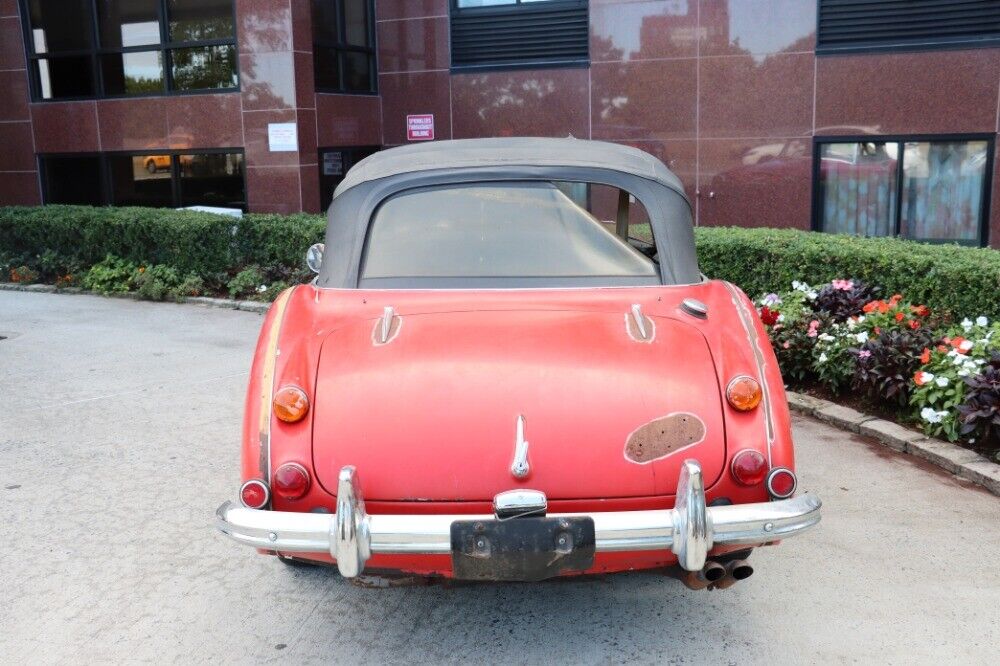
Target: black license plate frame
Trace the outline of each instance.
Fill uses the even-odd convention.
[[[504,520],[454,521],[451,526],[451,541],[453,577],[464,580],[516,581],[537,581],[567,573],[584,571],[593,567],[596,548],[594,520],[585,516],[569,517],[521,517]]]

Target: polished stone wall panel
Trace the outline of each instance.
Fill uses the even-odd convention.
[[[447,71],[392,74],[383,74],[379,76],[379,88],[382,99],[383,140],[385,144],[392,145],[407,143],[406,118],[407,114],[433,114],[435,118],[435,136],[438,140],[451,138],[451,77]]]
[[[301,211],[302,197],[300,174],[302,167],[295,165],[282,167],[270,166],[259,167],[247,166],[247,186],[248,206],[253,212],[289,214]]]
[[[701,40],[699,51],[701,56],[726,55],[753,55],[799,52],[811,52],[815,49],[817,0],[699,0],[699,35]]]
[[[284,52],[293,50],[292,8],[287,0],[235,0],[237,11],[237,33],[240,53]]]
[[[99,152],[101,144],[98,129],[97,103],[93,101],[42,103],[30,105],[36,152],[41,153],[74,152]]]
[[[19,19],[14,16],[0,17],[0,70],[25,69],[26,61],[21,28]]]
[[[317,145],[321,147],[375,146],[382,145],[381,101],[379,96],[315,94],[318,124]]]
[[[444,17],[410,20],[381,21],[377,23],[378,64],[380,72],[407,72],[449,68],[449,19]]]
[[[482,136],[545,136],[560,137],[573,136],[585,139],[589,134],[588,101],[588,71],[581,69],[522,70],[502,72],[488,72],[453,75],[451,82],[452,92],[451,96],[454,134],[454,138],[468,138]]]
[[[32,127],[31,122],[14,122],[12,123],[0,123],[0,172],[9,171],[34,171],[36,167],[33,144]]]
[[[676,59],[656,61],[639,61],[616,63],[594,63],[591,68],[591,109],[593,138],[615,140],[696,138],[697,86],[697,59]]]
[[[0,173],[0,205],[22,205],[26,206],[41,205],[40,189],[37,171]]]
[[[243,127],[240,96],[236,93],[212,95],[195,95],[179,97],[168,97],[163,102],[166,109],[168,135],[167,146],[172,149],[230,147],[243,147]]]
[[[247,165],[251,167],[270,166],[299,166],[299,151],[273,152],[269,150],[268,125],[272,123],[297,123],[297,117],[296,110],[293,109],[243,112],[243,131]]]
[[[152,150],[166,148],[168,132],[166,106],[159,97],[122,100],[98,100],[97,105],[101,149],[105,151],[128,150]]]
[[[817,61],[816,104],[816,134],[862,134],[996,132],[998,83],[1000,68],[1000,49],[977,49],[852,56],[820,57]]]
[[[699,136],[722,138],[809,135],[812,129],[814,58],[813,54],[793,54],[789,55],[772,55],[761,58],[750,56],[712,57],[700,59]]]

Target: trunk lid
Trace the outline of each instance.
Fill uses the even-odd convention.
[[[692,457],[701,461],[707,484],[715,483],[725,463],[724,428],[720,389],[705,337],[692,326],[670,318],[646,317],[653,341],[639,341],[627,332],[630,316],[623,312],[559,310],[507,310],[402,314],[388,344],[375,344],[377,320],[364,320],[330,332],[322,346],[314,403],[313,454],[318,479],[329,492],[335,491],[338,470],[345,465],[356,465],[365,497],[374,500],[490,501],[497,492],[520,487],[542,490],[552,500],[674,495],[681,460]],[[512,474],[518,416],[524,416],[530,473],[520,480]]]

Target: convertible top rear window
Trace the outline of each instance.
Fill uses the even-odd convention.
[[[660,284],[657,264],[610,231],[571,196],[581,191],[572,184],[547,182],[508,182],[438,186],[402,193],[387,200],[377,210],[371,224],[361,271],[361,285],[383,287],[486,285],[508,286],[637,285]]]

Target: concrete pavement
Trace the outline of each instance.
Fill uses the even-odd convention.
[[[1000,637],[1000,500],[954,477],[811,419],[795,418],[801,488],[820,493],[826,507],[820,528],[780,546],[754,552],[755,576],[723,592],[692,592],[673,580],[642,573],[528,585],[433,586],[374,590],[355,587],[325,568],[291,568],[232,543],[211,528],[214,508],[238,488],[238,440],[245,379],[261,317],[251,313],[80,296],[0,292],[0,381],[0,663],[176,662],[180,663],[319,662],[474,663],[868,663],[995,663]]]

